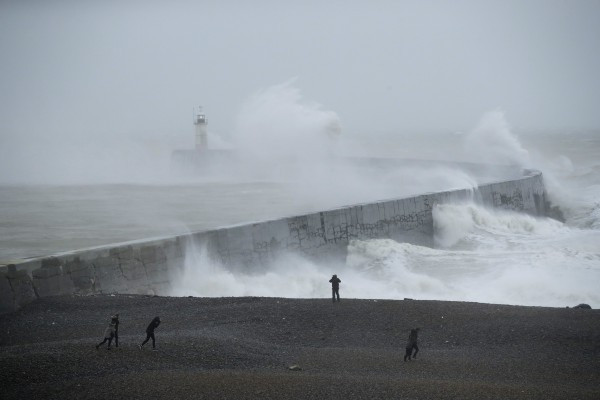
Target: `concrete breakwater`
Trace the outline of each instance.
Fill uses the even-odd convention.
[[[10,312],[40,297],[69,294],[120,293],[152,294],[165,295],[170,293],[172,281],[184,270],[186,251],[189,245],[204,244],[201,248],[223,265],[233,268],[248,268],[274,260],[280,255],[291,252],[316,260],[343,260],[348,243],[354,239],[388,238],[420,245],[433,245],[433,226],[432,209],[437,204],[473,200],[489,207],[514,210],[536,215],[548,215],[549,209],[541,172],[527,170],[518,178],[481,185],[475,190],[464,189],[424,194],[412,197],[386,200],[268,221],[257,222],[165,238],[131,242],[75,251],[31,260],[3,267],[0,273],[0,313]]]

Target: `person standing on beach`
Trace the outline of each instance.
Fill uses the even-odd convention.
[[[147,337],[146,338],[141,345],[138,346],[141,351],[146,342],[147,343],[149,339],[152,339],[152,344],[153,350],[156,350],[155,345],[155,341],[154,330],[159,326],[161,322],[160,318],[157,315],[151,322],[148,326],[146,330]]]
[[[115,333],[114,326],[111,322],[105,330],[104,335],[104,340],[97,345],[96,346],[96,350],[99,350],[99,347],[108,341],[107,350],[111,350],[111,346],[112,340]]]
[[[418,345],[418,332],[420,331],[420,327],[415,329],[411,329],[406,347],[406,352],[404,357],[404,361],[411,360],[411,356],[415,359],[419,350]],[[413,349],[416,349],[415,350],[414,354],[412,354]]]
[[[117,313],[111,317],[111,324],[114,325],[114,333],[115,347],[118,348],[119,346],[118,338],[119,322],[119,314]]]
[[[336,295],[338,303],[340,301],[339,288],[339,283],[341,283],[341,280],[340,280],[335,273],[329,281],[332,285],[332,300],[335,304],[336,299]]]

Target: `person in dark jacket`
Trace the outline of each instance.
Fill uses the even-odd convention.
[[[411,356],[415,359],[419,350],[418,345],[418,334],[420,330],[420,328],[415,328],[417,329],[411,329],[406,347],[406,352],[404,357],[404,361],[411,360]],[[414,354],[412,354],[413,349],[415,350]]]
[[[155,345],[155,341],[154,330],[160,325],[161,321],[159,317],[157,316],[151,321],[146,330],[147,337],[141,345],[139,345],[140,350],[142,349],[144,345],[148,342],[149,339],[152,339],[152,344],[153,350],[156,350]]]
[[[339,283],[341,283],[341,280],[334,274],[330,280],[329,281],[332,285],[332,300],[335,304],[336,299],[336,295],[338,303],[340,301],[339,290]]]
[[[105,329],[104,334],[104,340],[97,345],[96,344],[96,349],[98,350],[100,346],[107,342],[108,342],[107,349],[107,350],[111,350],[111,346],[112,340],[114,336],[114,326],[112,323]]]
[[[118,338],[119,322],[119,314],[117,313],[111,317],[111,324],[114,325],[114,335],[115,347],[118,348],[119,346]]]

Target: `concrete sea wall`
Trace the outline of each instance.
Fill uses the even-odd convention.
[[[184,269],[186,248],[193,243],[202,243],[205,250],[223,264],[232,268],[248,268],[274,260],[283,253],[293,252],[315,260],[343,260],[349,240],[358,239],[388,238],[420,245],[433,245],[433,226],[432,209],[437,204],[474,200],[488,207],[519,211],[535,215],[547,215],[549,210],[542,175],[539,171],[525,171],[521,178],[482,185],[475,191],[466,189],[424,194],[407,198],[386,200],[275,220],[258,222],[160,239],[130,242],[60,254],[31,260],[4,268],[0,272],[0,313],[10,312],[40,297],[68,294],[125,293],[165,295],[170,292],[172,279]]]

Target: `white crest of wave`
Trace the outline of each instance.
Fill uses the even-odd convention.
[[[288,254],[258,270],[233,271],[228,269],[219,262],[209,256],[205,245],[190,244],[187,249],[183,274],[175,280],[172,295],[179,296],[225,297],[230,296],[256,296],[306,298],[322,296],[327,290],[328,281],[327,272],[320,269],[317,265],[292,254]]]
[[[443,297],[450,293],[442,280],[417,270],[412,267],[419,265],[422,260],[436,255],[439,251],[425,247],[417,246],[406,243],[399,243],[390,239],[377,239],[365,241],[354,240],[349,243],[345,269],[344,273],[349,274],[355,286],[348,290],[357,297],[376,298],[388,298],[395,299],[407,297],[419,297],[424,293],[434,294]]]
[[[342,281],[340,293],[342,298],[381,298],[395,299],[407,296],[420,296],[424,293],[449,296],[446,287],[440,280],[411,270],[407,266],[420,264],[413,260],[428,252],[435,254],[436,250],[424,248],[383,239],[368,241],[352,241],[349,245],[346,263],[337,265],[328,264],[324,265],[315,263],[293,254],[286,254],[256,270],[229,270],[219,262],[210,258],[205,246],[190,246],[187,251],[183,274],[174,281],[172,295],[213,297],[228,296],[258,296],[300,298],[329,297],[331,288],[328,282],[332,274],[338,274]]]
[[[203,246],[190,246],[186,254],[184,274],[174,282],[173,296],[256,296],[302,298],[329,298],[331,291],[328,281],[332,274],[338,274],[342,282],[340,290],[341,298],[401,299],[407,297],[411,298],[562,307],[583,302],[594,305],[600,303],[600,296],[597,292],[597,283],[600,279],[600,256],[597,245],[598,234],[591,238],[588,231],[566,229],[556,236],[539,234],[537,229],[517,228],[522,235],[502,235],[488,231],[471,237],[471,247],[460,249],[435,249],[393,241],[389,239],[355,240],[349,243],[345,264],[321,264],[309,261],[297,255],[288,254],[254,269],[231,270],[211,259]],[[504,221],[504,230],[509,231]]]
[[[434,249],[386,240],[354,241],[349,247],[347,268],[360,275],[359,285],[365,285],[363,295],[372,295],[374,286],[381,292],[377,298],[403,298],[428,299],[561,307],[583,303],[595,305],[600,302],[600,296],[597,292],[597,283],[600,278],[600,255],[592,242],[581,243],[581,239],[587,237],[588,233],[580,231],[565,231],[566,236],[572,236],[570,240],[540,239],[538,234],[531,234],[538,239],[522,241],[518,240],[505,247],[504,238],[494,245],[495,234],[483,239],[479,237],[471,248],[464,250],[446,250]]]
[[[436,204],[432,211],[434,227],[434,240],[437,246],[444,248],[450,248],[466,238],[469,234],[477,232],[485,232],[498,235],[521,235],[525,234],[548,235],[567,228],[560,222],[549,218],[540,218],[518,212],[499,210],[491,210],[474,203],[464,203],[460,204]]]
[[[598,212],[600,205],[599,197],[600,189],[597,178],[600,168],[596,171],[590,166],[583,164],[576,164],[568,157],[564,155],[549,159],[537,154],[534,158],[536,168],[542,170],[544,178],[544,184],[548,193],[549,200],[555,205],[559,206],[568,224],[577,227],[598,229],[600,225],[600,220]]]

